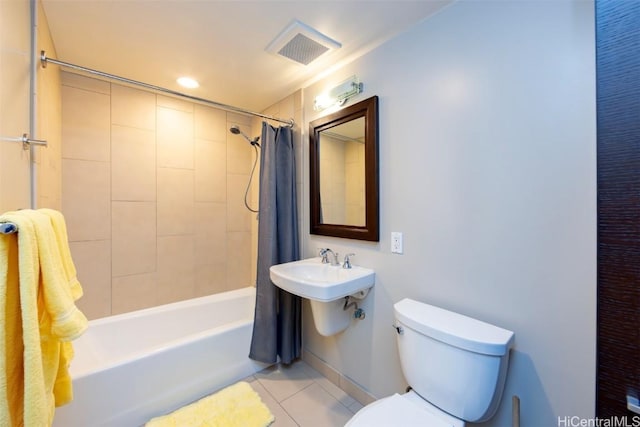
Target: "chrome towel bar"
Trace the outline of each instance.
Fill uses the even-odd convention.
[[[33,139],[29,138],[28,134],[24,133],[21,137],[17,138],[11,137],[0,137],[0,139],[13,142],[22,142],[24,150],[29,150],[30,145],[34,145],[47,146],[48,142],[45,140],[41,140]]]

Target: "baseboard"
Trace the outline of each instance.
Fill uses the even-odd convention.
[[[377,398],[368,392],[361,386],[331,366],[314,354],[303,348],[302,356],[302,360],[324,376],[330,381],[360,403],[365,406],[377,400]]]

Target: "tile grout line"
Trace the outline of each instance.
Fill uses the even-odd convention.
[[[253,377],[273,400],[280,408],[284,413],[286,413],[290,420],[294,422],[296,426],[300,427],[300,425],[295,419],[292,414],[287,411],[285,407],[282,406],[282,402],[278,401],[278,400],[261,381],[257,376],[253,375],[252,377]],[[292,395],[283,400],[283,402],[293,396],[294,395]],[[293,394],[295,395],[297,392]]]
[[[316,384],[314,380],[311,379],[311,384],[308,385],[299,390],[298,390],[291,395],[285,398],[280,402],[277,403],[281,404],[297,395],[315,384]]]
[[[288,412],[285,407],[282,406],[280,402],[276,403],[280,406],[281,410],[285,412],[289,418],[291,420],[299,427],[301,426],[291,413]]]
[[[303,374],[310,383],[280,401],[276,397],[262,381],[259,377],[254,375],[254,378],[280,408],[296,426],[300,427],[301,425],[292,414],[282,405],[287,401],[304,391],[315,385],[333,401],[337,403],[352,415],[357,411],[352,410],[350,406],[361,404],[357,400],[343,390],[340,389],[346,396],[353,400],[349,406],[344,403],[328,389],[324,387],[322,383],[319,379],[325,379],[329,382],[328,378],[304,361],[300,361],[304,364],[302,372]]]

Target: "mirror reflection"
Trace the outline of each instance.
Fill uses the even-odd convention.
[[[356,226],[362,226],[366,225],[365,174],[365,121],[364,116],[351,121],[320,132],[319,137],[321,218],[321,222],[327,224],[340,224]]]

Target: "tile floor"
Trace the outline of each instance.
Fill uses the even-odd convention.
[[[289,366],[278,365],[269,368],[245,379],[260,396],[262,400],[276,417],[272,427],[341,427],[363,406],[303,361],[298,361]]]

